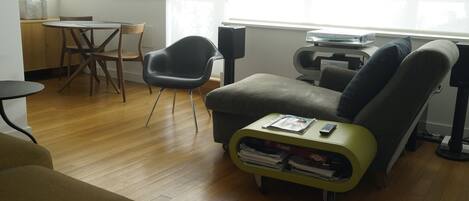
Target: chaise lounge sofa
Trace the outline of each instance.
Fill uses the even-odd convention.
[[[206,103],[208,107],[213,110],[213,133],[215,142],[228,144],[232,135],[238,130],[266,115],[272,113],[282,113],[326,120],[358,124],[368,128],[374,135],[378,143],[378,150],[374,161],[369,168],[379,173],[387,174],[402,152],[422,112],[433,93],[459,57],[458,49],[454,43],[444,40],[436,40],[428,43],[409,54],[398,67],[384,87],[358,112],[354,118],[346,118],[338,115],[338,109],[342,93],[357,72],[341,68],[327,68],[323,70],[319,86],[314,86],[301,81],[270,74],[256,74],[238,82],[215,90],[207,95]]]

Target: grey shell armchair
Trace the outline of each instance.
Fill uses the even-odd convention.
[[[198,132],[198,127],[195,112],[195,108],[192,96],[193,90],[200,87],[210,79],[213,64],[215,60],[223,58],[214,44],[209,40],[203,37],[197,36],[189,36],[178,41],[167,48],[147,53],[144,59],[143,78],[146,83],[160,88],[157,98],[147,121],[146,125],[147,127],[160,97],[163,91],[168,88],[173,89],[184,89],[189,90],[193,111],[196,132]],[[176,92],[175,90],[173,100],[173,114],[174,110]]]

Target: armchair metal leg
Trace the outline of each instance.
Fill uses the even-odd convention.
[[[176,95],[177,91],[178,90],[174,89],[173,101],[172,106],[172,114],[174,114],[175,108]]]
[[[148,84],[149,93],[152,94],[153,92],[153,91],[150,84],[149,86]]]
[[[196,116],[195,109],[195,105],[193,99],[193,91],[191,90],[189,90],[191,104],[192,104],[193,114],[196,130],[196,135],[198,132],[198,126]]]
[[[209,109],[207,108],[206,104],[205,100],[206,102],[205,98],[202,93],[200,88],[198,88],[199,93],[201,98],[208,113],[209,117],[211,117],[211,114]]]
[[[153,107],[149,116],[146,123],[146,127],[148,127],[149,123],[154,111],[157,104],[159,100],[161,95],[165,89],[166,88],[161,88],[159,91],[158,95]]]

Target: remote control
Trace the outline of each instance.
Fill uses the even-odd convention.
[[[330,123],[326,124],[323,128],[321,128],[319,132],[320,132],[321,135],[328,135],[332,134],[337,127],[337,125],[333,124],[328,124]]]

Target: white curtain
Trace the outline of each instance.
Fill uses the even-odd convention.
[[[216,46],[218,42],[218,26],[220,26],[224,16],[225,0],[167,0],[166,7],[167,16],[166,23],[166,46],[170,45],[182,38],[192,35],[196,35],[203,36],[211,40]],[[222,69],[222,62],[219,61],[214,64],[214,68],[212,74],[214,76],[219,76]]]
[[[169,45],[184,37],[191,35],[198,35],[206,37],[213,41],[216,45],[218,36],[217,34],[217,30],[223,19],[224,13],[224,0],[167,0],[167,45]]]

